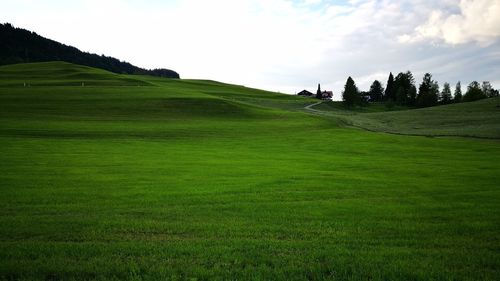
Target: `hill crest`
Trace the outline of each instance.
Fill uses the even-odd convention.
[[[62,61],[97,68],[120,74],[131,74],[148,75],[169,78],[180,78],[178,73],[169,69],[156,69],[150,70],[141,68],[124,61],[121,61],[115,58],[106,56],[83,52],[78,49],[41,36],[36,33],[21,28],[17,28],[8,23],[0,24],[0,65],[36,62]]]

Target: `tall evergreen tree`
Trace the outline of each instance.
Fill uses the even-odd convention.
[[[381,84],[380,81],[376,80],[375,80],[370,87],[369,94],[370,100],[371,102],[375,102],[382,101],[384,89]]]
[[[317,88],[316,98],[318,99],[322,99],[322,93],[321,88],[319,83],[318,86],[318,90]]]
[[[432,80],[432,76],[430,73],[426,73],[423,78],[423,80],[419,87],[419,89],[417,99],[417,106],[422,107],[427,107],[436,105],[438,101],[439,87],[436,81]]]
[[[416,86],[412,83],[408,92],[408,97],[409,97],[407,105],[414,106],[415,106],[416,102],[417,95],[417,91]]]
[[[461,102],[462,100],[462,96],[461,83],[462,82],[458,81],[455,88],[454,97],[454,102],[457,103]]]
[[[452,102],[452,96],[450,86],[450,84],[446,82],[443,86],[443,89],[440,96],[440,102],[443,104],[448,104]]]
[[[384,100],[395,100],[394,80],[394,78],[392,72],[390,72],[387,83],[387,87],[386,85]]]
[[[361,100],[359,91],[354,81],[351,77],[348,77],[348,78],[345,85],[344,90],[342,94],[343,101],[346,106],[350,108],[351,107],[357,104],[360,104]]]
[[[477,81],[473,81],[468,85],[467,90],[464,96],[463,95],[463,100],[464,102],[468,102],[483,99],[488,97],[482,92],[481,86]]]
[[[405,104],[406,99],[407,95],[407,94],[403,86],[399,86],[398,88],[397,86],[396,96],[395,94],[396,99],[396,103],[399,104]]]
[[[416,97],[416,89],[414,83],[415,83],[413,75],[409,70],[405,73],[399,73],[394,80],[394,84],[393,88],[396,92],[395,93],[395,100],[398,104],[405,105],[414,105]]]

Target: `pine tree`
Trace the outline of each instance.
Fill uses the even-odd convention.
[[[414,79],[413,75],[409,70],[405,73],[399,73],[394,80],[393,88],[395,92],[393,94],[396,102],[401,105],[410,105],[410,106],[415,104],[416,94],[416,89],[414,83]]]
[[[375,80],[370,87],[369,94],[371,103],[372,102],[377,102],[382,100],[383,96],[384,88],[383,88],[381,83],[377,80]]]
[[[458,81],[455,88],[454,97],[454,102],[457,103],[461,102],[462,100],[462,96],[461,83],[462,82]]]
[[[430,73],[426,73],[423,78],[423,80],[419,87],[419,90],[417,98],[417,106],[422,107],[427,107],[436,105],[438,101],[439,87],[437,82],[433,80],[432,81],[432,76]]]
[[[360,104],[361,100],[359,91],[355,84],[354,80],[350,77],[349,76],[346,82],[342,96],[344,104],[349,108],[355,105]]]
[[[394,86],[394,78],[392,73],[391,71],[387,82],[387,86],[386,86],[384,99],[387,100],[395,100],[394,95],[395,97]]]
[[[320,84],[318,84],[318,90],[317,88],[316,98],[318,99],[322,99],[322,94],[320,86]]]
[[[405,104],[406,98],[407,95],[405,90],[403,86],[399,86],[397,89],[395,97],[396,97],[397,104]]]
[[[452,96],[450,86],[450,84],[446,82],[443,86],[443,89],[440,96],[440,102],[443,104],[448,104],[452,102]]]
[[[408,105],[413,106],[416,104],[417,90],[415,85],[413,84],[412,84],[408,92],[408,97],[409,97],[408,101]]]

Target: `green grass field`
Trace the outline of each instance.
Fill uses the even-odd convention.
[[[143,76],[126,76],[58,62],[0,67],[0,280],[385,280],[500,280],[500,144],[498,140],[456,137],[434,138],[372,132],[347,126],[349,122],[364,122],[371,126],[389,118],[407,116],[418,117],[420,111],[350,114],[309,114],[302,109],[313,100],[209,81],[161,79]],[[484,102],[456,105],[480,117]],[[443,114],[467,122],[453,106]],[[498,120],[498,112],[487,113],[484,121],[498,133],[498,125],[486,120],[492,116]]]
[[[395,107],[389,110],[382,104],[375,104],[364,107],[358,107],[353,110],[346,110],[344,106],[339,102],[327,102],[314,107],[315,110],[321,110],[323,115],[330,116],[342,121],[347,125],[374,131],[408,135],[439,136],[455,136],[500,139],[500,98],[497,97],[469,103],[463,103],[446,105],[420,109],[410,109],[403,107]]]

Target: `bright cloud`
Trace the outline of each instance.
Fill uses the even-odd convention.
[[[14,1],[0,0],[0,21],[10,22],[16,26],[32,30],[42,35],[87,51],[114,56],[146,68],[165,67],[178,71],[182,77],[210,79],[284,92],[293,93],[305,88],[313,91],[320,82],[323,89],[332,89],[338,98],[348,76],[352,76],[360,88],[367,89],[372,79],[386,80],[388,72],[412,70],[419,80],[423,72],[432,72],[436,79],[453,83],[460,79],[465,84],[472,80],[498,80],[500,73],[497,66],[500,62],[499,45],[499,1],[473,0],[458,2],[454,0],[348,0],[214,0],[210,1],[198,0],[149,1],[131,0],[77,0],[73,1],[51,0],[44,1],[22,0]],[[437,39],[450,44],[436,44]],[[481,44],[458,44],[477,41]]]
[[[414,42],[429,39],[440,39],[449,44],[462,44],[470,42],[476,42],[482,45],[488,45],[494,43],[500,36],[500,0],[461,0],[459,5],[460,13],[454,13],[438,10],[433,11],[426,22],[416,27],[413,35],[406,34],[399,37],[401,42]]]

